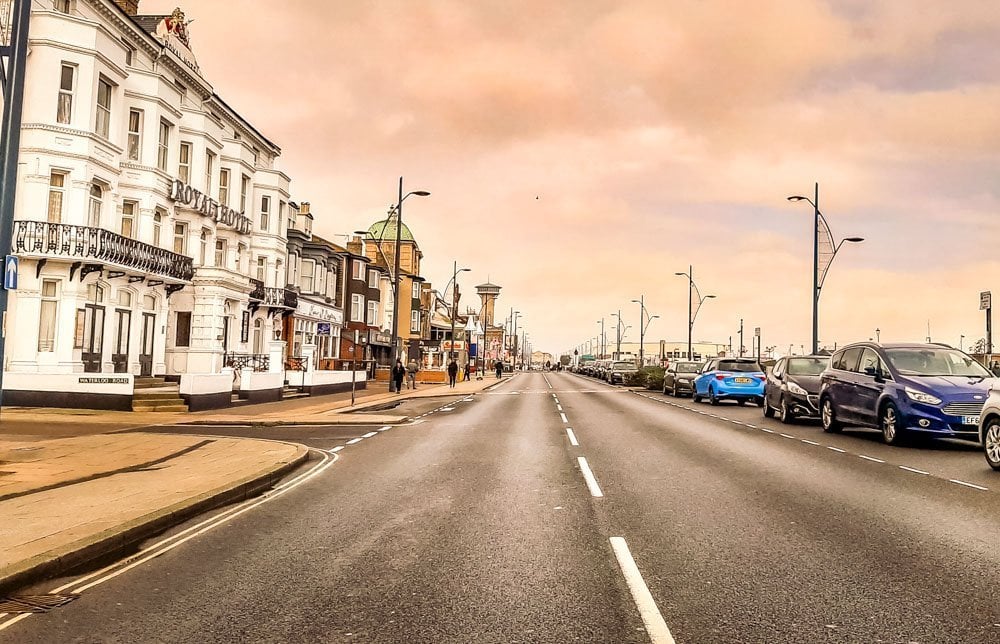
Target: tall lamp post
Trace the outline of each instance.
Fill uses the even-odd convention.
[[[645,332],[652,320],[659,317],[658,315],[650,316],[644,304],[644,294],[637,300],[633,299],[632,302],[640,304],[640,337],[639,360],[639,364],[640,368],[644,366],[644,338]]]
[[[512,339],[512,370],[516,368],[519,345],[517,333],[517,320],[522,315],[520,311],[512,311],[513,328]]]
[[[617,318],[616,331],[616,345],[615,360],[620,359],[621,349],[622,330],[621,332],[622,324],[621,314],[620,310],[616,313],[611,313],[610,315]]]
[[[393,282],[393,310],[394,322],[392,328],[391,343],[393,352],[390,364],[394,365],[400,355],[399,348],[399,328],[400,324],[399,307],[400,275],[400,242],[402,223],[402,205],[404,200],[412,195],[424,197],[429,196],[430,192],[421,190],[413,191],[403,194],[403,177],[399,178],[398,200],[396,206],[396,225]],[[390,378],[390,391],[395,391],[394,382]],[[383,235],[385,227],[383,225]]]
[[[678,272],[674,275],[687,277],[689,281],[689,306],[688,343],[687,360],[693,360],[692,344],[693,326],[696,318],[704,301],[708,299],[715,299],[716,295],[707,295],[702,297],[693,279],[693,266],[689,266],[689,272]],[[698,300],[696,309],[693,305],[693,294],[698,293]]]
[[[471,270],[470,268],[457,269],[457,260],[453,262],[453,276],[448,284],[451,285],[453,282],[452,303],[450,312],[451,326],[450,338],[451,342],[448,354],[448,359],[451,360],[454,355],[455,318],[457,313],[457,274],[461,272],[467,272]],[[447,291],[447,284],[444,290]]]
[[[818,306],[821,290],[829,269],[837,253],[845,242],[859,243],[865,240],[861,237],[848,237],[836,242],[828,225],[818,206],[818,181],[815,185],[814,199],[810,199],[806,196],[794,195],[786,198],[790,201],[805,201],[814,207],[814,232],[813,257],[814,261],[812,307],[812,355],[818,354]],[[821,229],[823,234],[822,242],[824,247],[822,253],[820,249],[821,239]]]

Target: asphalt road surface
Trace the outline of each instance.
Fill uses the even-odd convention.
[[[217,522],[193,522],[167,534],[173,546],[88,578],[57,580],[34,590],[83,590],[79,599],[47,614],[0,626],[0,640],[16,642],[704,642],[878,642],[963,643],[1000,642],[1000,481],[973,446],[940,441],[903,449],[885,447],[864,431],[828,436],[813,424],[785,426],[750,407],[697,405],[651,392],[632,392],[566,373],[527,373],[473,398],[442,400],[405,426],[257,428],[252,435],[305,442],[318,450],[299,476],[255,504],[230,508]],[[241,428],[203,428],[200,432],[239,433]]]

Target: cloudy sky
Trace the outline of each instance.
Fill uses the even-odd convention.
[[[694,331],[696,339],[725,342],[740,326],[763,327],[764,345],[809,345],[813,209],[785,198],[820,186],[820,205],[836,236],[865,236],[864,244],[844,246],[827,279],[821,302],[821,343],[867,340],[880,327],[882,340],[924,340],[930,322],[932,340],[968,345],[985,334],[978,293],[991,288],[1000,296],[1000,178],[1000,5],[993,0],[761,0],[750,3],[702,0],[530,0],[239,0],[200,0],[186,4],[195,54],[216,91],[283,149],[282,168],[293,178],[293,199],[311,202],[318,232],[334,239],[384,216],[403,175],[406,190],[429,190],[432,197],[408,199],[403,214],[425,254],[424,275],[441,286],[450,278],[453,259],[474,270],[460,278],[466,293],[488,278],[504,287],[499,307],[519,309],[535,347],[559,353],[598,334],[598,320],[620,309],[636,340],[640,294],[655,315],[647,339],[686,340],[687,287],[678,272],[693,264],[698,287],[718,298],[705,304]],[[169,13],[180,0],[141,0],[140,13]]]

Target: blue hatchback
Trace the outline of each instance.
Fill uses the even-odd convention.
[[[859,343],[845,347],[834,354],[826,371],[821,375],[820,414],[824,432],[839,432],[843,425],[869,426],[881,430],[884,442],[893,445],[900,444],[912,433],[977,440],[980,415],[994,378],[989,371],[964,352],[939,344],[893,344]]]
[[[694,381],[693,401],[698,402],[704,398],[708,398],[712,405],[718,405],[721,400],[728,399],[736,400],[742,406],[749,400],[761,406],[763,402],[765,375],[760,365],[755,359],[745,358],[732,358],[720,357],[709,360]]]

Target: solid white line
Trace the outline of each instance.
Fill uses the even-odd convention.
[[[988,488],[977,485],[959,480],[955,479],[950,479],[949,482],[984,491],[988,491]]]
[[[570,444],[574,446],[579,446],[579,443],[572,428],[566,427],[566,431],[570,441]]]
[[[568,421],[567,417],[566,417],[565,413],[560,412],[560,416],[563,423],[567,423]]]
[[[383,432],[388,430],[391,429],[391,426],[384,426],[378,429],[380,430],[377,431]]]
[[[917,469],[912,468],[905,466],[899,466],[899,468],[908,471],[920,474],[929,475],[929,472],[924,471]]]
[[[846,453],[846,450],[841,449],[836,447],[828,446],[827,445],[827,449],[840,453]]]
[[[585,458],[581,456],[582,457],[578,457],[578,462],[588,487],[593,497],[603,497],[603,493],[600,488]]]
[[[350,440],[345,444],[349,445],[352,445],[357,443],[363,440],[363,438],[355,438]]]
[[[816,442],[809,440],[805,439],[801,439],[800,438],[801,442],[809,444],[816,446],[819,446],[820,444]]]
[[[330,452],[335,453],[340,451],[344,449],[346,447],[342,445],[333,448],[329,450]]]
[[[644,581],[624,538],[620,537],[611,537],[610,541],[621,569],[651,641],[654,644],[676,644],[649,590]]]
[[[858,455],[860,459],[861,458],[870,461],[880,463],[885,463],[885,461],[880,459],[871,457],[864,455]]]
[[[376,431],[372,431],[374,432],[370,432],[364,435],[363,438],[370,438],[378,434],[377,433]]]

